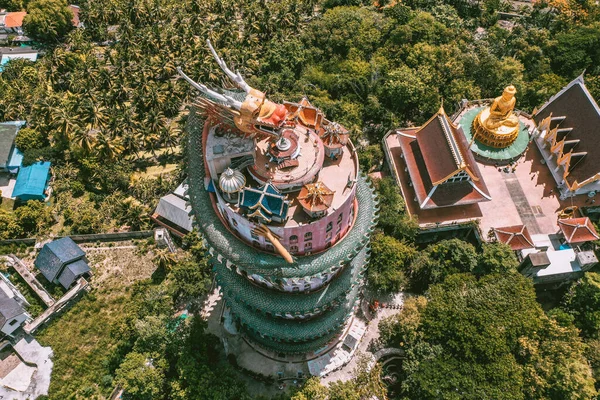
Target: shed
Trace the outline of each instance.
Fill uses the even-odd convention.
[[[13,192],[13,197],[17,198],[24,201],[33,200],[44,200],[46,196],[45,192],[49,179],[51,162],[38,162],[36,163],[25,167],[21,167],[18,174]]]
[[[192,218],[190,217],[191,207],[187,204],[185,200],[173,194],[169,194],[161,198],[153,216],[153,220],[161,225],[166,227],[178,236],[182,236],[193,230]]]
[[[7,295],[4,291],[0,290],[0,331],[5,334],[10,335],[25,321],[30,318],[28,315],[22,305],[18,303],[15,299]]]
[[[65,237],[45,244],[36,259],[34,264],[42,273],[47,280],[54,283],[59,282],[66,288],[65,283],[71,283],[78,277],[90,271],[89,267],[83,258],[85,253],[71,238]],[[82,261],[85,265],[85,267],[80,263],[75,262]],[[67,271],[65,267],[71,265]],[[71,279],[72,274],[75,278]],[[61,277],[64,273],[65,277]]]

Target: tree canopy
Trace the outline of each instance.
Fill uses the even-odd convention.
[[[391,344],[405,349],[406,359],[402,368],[402,399],[481,399],[485,398],[526,399],[562,398],[569,399],[593,399],[596,395],[591,370],[584,355],[585,348],[573,326],[564,327],[545,315],[537,301],[531,282],[518,274],[491,274],[478,279],[474,275],[458,274],[447,277],[445,282],[431,286],[426,302],[418,298],[407,302],[407,312],[381,324],[385,339]]]

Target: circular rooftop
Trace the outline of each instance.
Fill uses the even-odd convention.
[[[483,162],[506,164],[520,157],[524,153],[528,146],[529,142],[529,135],[527,126],[522,122],[520,122],[519,133],[515,141],[509,146],[505,148],[496,148],[483,144],[476,139],[472,144],[470,148],[478,159]],[[473,122],[479,112],[486,107],[474,107],[464,113],[462,117],[457,121],[460,125],[469,143],[471,144],[473,136],[472,129]]]

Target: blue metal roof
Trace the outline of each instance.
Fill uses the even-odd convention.
[[[59,274],[64,265],[76,261],[84,257],[85,253],[70,237],[65,237],[46,244],[44,246],[37,257],[34,263],[35,265],[50,282],[53,282]]]
[[[42,200],[46,199],[44,193],[47,185],[51,163],[49,162],[39,162],[25,167],[21,167],[18,174],[13,192],[13,196],[22,200],[33,200],[31,199]]]
[[[268,183],[259,189],[251,188],[244,188],[239,201],[240,207],[260,213],[265,219],[270,220],[272,216],[276,216],[282,219],[286,218],[289,205],[284,196],[271,184]]]
[[[67,289],[72,285],[74,281],[84,274],[89,272],[90,269],[86,261],[82,259],[78,260],[68,264],[63,270],[58,279],[62,286]]]

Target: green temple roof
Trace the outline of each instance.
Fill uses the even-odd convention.
[[[351,314],[356,300],[352,301],[348,304],[341,305],[336,309],[321,315],[308,319],[286,319],[269,317],[261,313],[258,313],[239,303],[231,299],[227,303],[235,317],[241,322],[244,328],[252,330],[258,334],[281,341],[290,342],[304,342],[319,338],[329,333],[337,330],[348,318]],[[355,287],[349,298],[355,298],[358,293],[358,287]]]
[[[292,354],[304,354],[317,351],[320,349],[325,348],[328,344],[339,332],[333,332],[322,337],[311,341],[310,342],[298,343],[276,342],[269,338],[264,338],[259,335],[252,332],[246,332],[245,334],[253,341],[260,345],[273,351]]]
[[[368,259],[368,246],[365,246],[355,259],[323,289],[309,293],[297,293],[283,292],[249,283],[247,279],[234,271],[227,268],[222,264],[215,265],[215,271],[217,275],[217,280],[228,298],[232,298],[249,306],[249,307],[274,314],[284,314],[288,313],[293,315],[297,312],[301,314],[312,312],[316,309],[327,305],[334,301],[342,302],[347,293],[351,291],[361,278],[360,274],[364,271],[364,267]],[[212,260],[217,263],[216,259]]]

